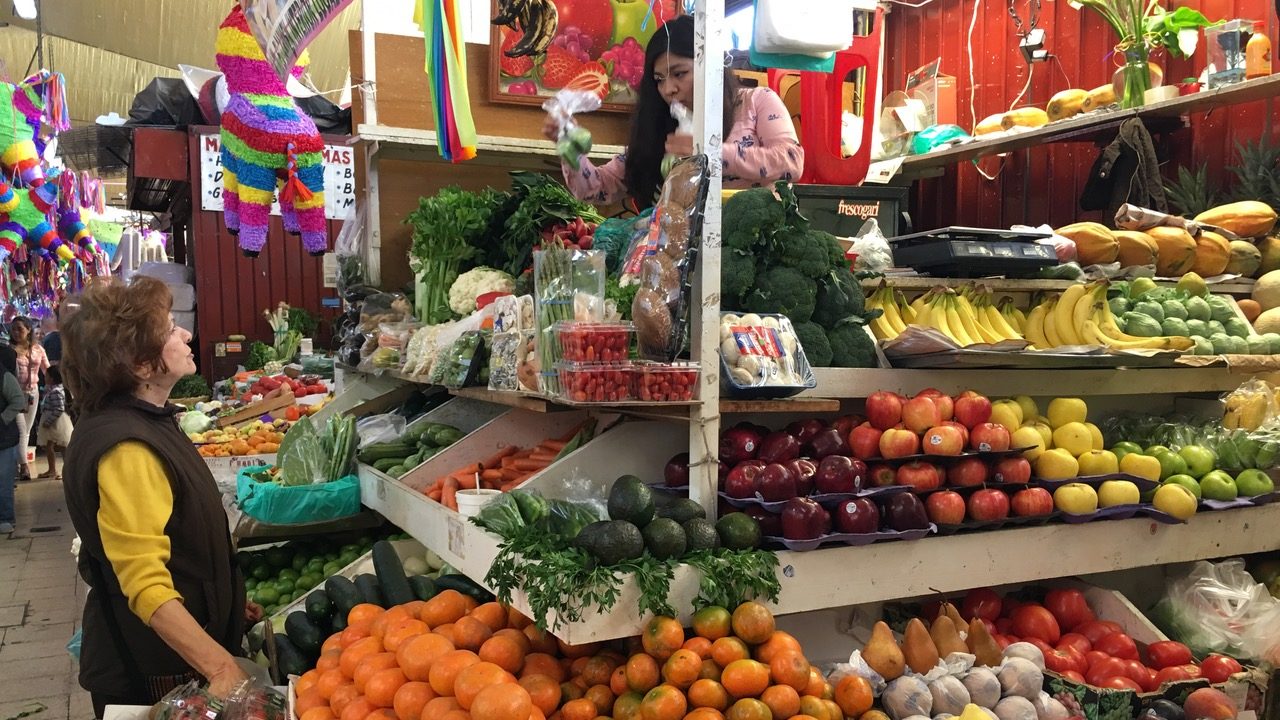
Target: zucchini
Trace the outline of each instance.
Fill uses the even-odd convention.
[[[363,601],[360,592],[351,580],[340,575],[330,576],[325,582],[324,587],[325,594],[332,602],[334,606],[334,615],[345,620],[352,608]]]
[[[385,473],[393,468],[403,464],[403,459],[398,457],[389,457],[376,460],[372,465],[375,470]]]
[[[416,599],[424,601],[429,600],[437,594],[437,589],[435,583],[431,578],[424,575],[416,575],[408,578],[408,582],[413,592]]]
[[[398,479],[408,472],[410,468],[406,465],[397,465],[385,471],[385,474],[394,479]]]
[[[324,639],[322,631],[308,617],[305,611],[294,611],[288,615],[285,621],[285,631],[291,643],[306,656],[313,658],[318,656]]]
[[[442,575],[435,580],[437,590],[452,589],[472,598],[481,604],[493,601],[494,597],[489,591],[465,575],[455,574]]]
[[[382,607],[386,607],[381,589],[378,581],[375,575],[370,573],[366,573],[357,576],[355,579],[355,585],[359,592],[361,598],[361,602],[373,604]]]
[[[301,650],[283,634],[276,634],[274,638],[277,666],[281,678],[291,675],[300,676],[312,668],[312,664]]]
[[[392,606],[404,604],[413,601],[415,597],[406,578],[402,562],[390,542],[384,540],[373,543],[372,551],[372,560],[382,593],[388,604]]]
[[[335,606],[323,589],[311,592],[306,598],[305,605],[305,612],[310,620],[323,628],[333,618],[335,611]]]

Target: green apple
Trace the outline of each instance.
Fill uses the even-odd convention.
[[[1235,480],[1224,471],[1214,470],[1207,474],[1200,481],[1203,498],[1212,500],[1227,501],[1236,499],[1238,495],[1238,490]]]
[[[1187,473],[1197,478],[1202,477],[1215,468],[1217,460],[1215,453],[1210,449],[1197,445],[1187,445],[1179,449],[1178,454],[1186,463]]]
[[[1178,454],[1168,450],[1154,454],[1161,466],[1160,480],[1178,474],[1188,474],[1188,470],[1187,461]]]
[[[1148,447],[1143,451],[1145,455],[1155,456],[1163,452],[1173,452],[1167,446],[1159,445],[1153,445]]]
[[[1162,484],[1171,484],[1180,485],[1188,489],[1194,495],[1197,500],[1201,499],[1202,493],[1199,481],[1189,475],[1183,474],[1177,474],[1169,477],[1162,481]]]
[[[1245,469],[1236,478],[1236,484],[1239,495],[1252,497],[1274,491],[1274,482],[1265,472],[1255,469]]]
[[[1084,483],[1067,483],[1056,489],[1054,493],[1055,506],[1062,511],[1074,514],[1087,514],[1095,512],[1098,508],[1099,499],[1095,490],[1090,486]]]
[[[1111,452],[1115,454],[1118,460],[1122,460],[1125,455],[1132,453],[1142,454],[1143,450],[1141,446],[1135,443],[1128,441],[1117,442],[1111,449]]]
[[[1126,480],[1109,480],[1102,483],[1097,492],[1098,502],[1101,507],[1109,507],[1117,505],[1135,504],[1139,502],[1140,494],[1136,484]]]
[[[1156,508],[1178,519],[1185,521],[1196,513],[1198,506],[1197,498],[1184,485],[1165,483],[1156,492],[1153,499],[1153,503]]]

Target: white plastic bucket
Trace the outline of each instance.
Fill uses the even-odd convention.
[[[480,509],[495,496],[501,494],[500,490],[486,489],[463,489],[457,491],[456,496],[459,514],[465,517],[472,517],[479,513]]]

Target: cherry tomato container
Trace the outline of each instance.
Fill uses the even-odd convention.
[[[689,402],[696,399],[699,370],[697,363],[687,362],[664,363],[646,362],[635,365],[635,384],[634,395],[637,400],[652,402]]]
[[[630,323],[607,323],[561,322],[555,325],[556,334],[561,347],[563,361],[578,363],[603,362],[622,362],[628,360],[634,326]]]
[[[634,399],[632,390],[637,367],[628,362],[608,363],[574,363],[561,361],[557,366],[561,390],[560,397],[571,402],[586,403],[605,403],[627,401]]]

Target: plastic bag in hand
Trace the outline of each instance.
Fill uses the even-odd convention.
[[[574,116],[579,113],[591,112],[601,108],[601,98],[594,92],[578,90],[563,89],[541,106],[556,122],[559,128],[557,140],[557,153],[566,164],[575,171],[579,169],[580,158],[590,152],[592,145],[592,134],[578,124]]]
[[[287,701],[280,692],[251,678],[243,683],[226,699],[220,720],[287,720]]]

